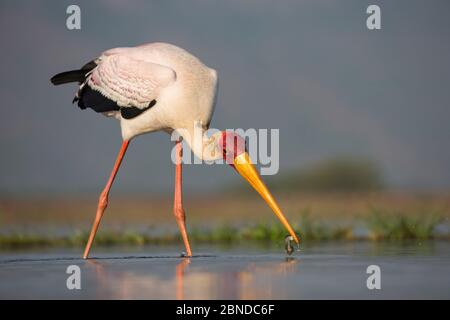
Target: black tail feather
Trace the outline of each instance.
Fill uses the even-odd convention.
[[[83,83],[86,79],[86,74],[97,66],[96,60],[92,60],[84,65],[81,69],[68,71],[57,74],[50,79],[51,83],[55,85],[58,85],[73,82],[78,82],[79,84]]]
[[[68,71],[57,74],[50,79],[51,83],[55,85],[59,85],[67,83],[74,82],[82,83],[85,79],[86,70],[71,70],[73,71]]]

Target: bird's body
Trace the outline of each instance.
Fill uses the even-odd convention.
[[[218,83],[217,72],[204,64],[197,58],[185,50],[167,43],[150,43],[134,47],[116,48],[105,51],[97,58],[87,63],[79,69],[56,74],[50,81],[56,85],[72,82],[78,82],[80,86],[73,101],[82,109],[89,108],[120,121],[123,140],[122,147],[109,180],[100,197],[96,216],[84,255],[86,259],[107,204],[109,192],[131,139],[142,134],[162,130],[170,133],[177,130],[180,137],[176,143],[176,178],[174,209],[174,213],[186,247],[187,255],[192,255],[185,226],[185,215],[182,203],[182,165],[181,161],[182,151],[181,138],[185,140],[198,158],[205,160],[215,160],[223,158],[254,187],[266,201],[297,242],[297,237],[251,163],[246,151],[245,142],[240,136],[224,131],[208,137],[204,134],[210,124],[216,100]]]
[[[195,123],[200,123],[204,129],[208,129],[214,109],[218,83],[217,72],[203,64],[200,60],[183,49],[167,43],[151,43],[135,47],[116,48],[105,51],[96,59],[91,62],[91,67],[86,70],[85,77],[81,83],[75,99],[81,108],[91,108],[108,116],[114,117],[119,120],[123,139],[128,140],[140,134],[163,130],[170,133],[174,130],[179,130],[189,145],[193,146],[193,132]],[[136,116],[127,116],[126,112],[131,112],[134,108]],[[200,150],[193,148],[194,152],[199,155]]]

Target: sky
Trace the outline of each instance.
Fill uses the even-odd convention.
[[[79,67],[106,49],[159,41],[175,44],[191,52],[218,72],[220,84],[218,100],[212,124],[213,128],[275,128],[280,130],[280,174],[341,155],[370,158],[379,165],[391,187],[401,189],[448,190],[450,183],[450,40],[449,1],[322,1],[267,0],[189,1],[23,1],[2,0],[0,4],[0,64],[2,72],[0,87],[3,114],[0,118],[0,195],[81,194],[102,190],[121,144],[120,129],[117,122],[88,110],[82,111],[70,103],[77,85],[53,87],[48,80],[55,73]],[[139,137],[132,141],[114,188],[115,192],[164,193],[171,191],[175,171],[170,160],[171,142],[166,133],[153,133]],[[184,180],[188,192],[217,191],[227,185],[238,183],[239,177],[226,166],[185,165]],[[66,9],[72,3],[81,7],[81,30],[68,30]],[[381,30],[368,30],[366,9],[372,3],[381,7]]]

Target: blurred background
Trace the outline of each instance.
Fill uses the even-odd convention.
[[[217,128],[280,128],[280,170],[278,175],[265,178],[287,213],[307,239],[406,239],[447,237],[450,196],[450,124],[449,91],[450,75],[450,22],[447,17],[450,7],[448,1],[265,1],[102,1],[5,1],[0,2],[0,63],[3,76],[0,82],[3,114],[0,118],[0,245],[5,248],[35,244],[51,245],[56,238],[59,244],[82,243],[94,215],[98,196],[106,181],[121,143],[120,130],[116,122],[88,110],[82,111],[70,103],[77,86],[53,87],[48,80],[54,73],[79,67],[109,48],[161,41],[172,43],[186,49],[217,70],[220,78],[219,98],[211,127]],[[164,240],[178,241],[171,208],[174,169],[170,159],[171,141],[164,132],[139,137],[133,141],[113,188],[99,241],[141,243]],[[224,166],[195,165],[184,168],[186,210],[194,241],[230,241],[234,239],[266,239],[284,232],[273,225],[275,221],[269,210],[233,171]],[[366,9],[371,3],[381,6],[381,30],[371,31],[366,28]],[[81,30],[68,30],[66,9],[72,3],[81,7]]]

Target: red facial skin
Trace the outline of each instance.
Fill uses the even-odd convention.
[[[225,162],[234,168],[234,159],[238,156],[246,151],[246,146],[245,139],[235,133],[227,131],[223,131],[218,143],[223,152],[223,158]]]

